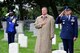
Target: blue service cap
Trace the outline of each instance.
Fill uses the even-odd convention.
[[[65,5],[64,10],[70,10],[72,9],[68,6],[66,6]]]
[[[9,10],[9,13],[16,13],[12,10]]]

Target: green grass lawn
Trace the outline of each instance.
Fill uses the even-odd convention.
[[[32,32],[30,32],[27,30],[25,30],[26,37],[27,35],[28,37],[28,47],[27,48],[23,48],[19,47],[20,49],[19,48],[19,53],[34,53],[35,44],[36,40],[36,37],[34,37]],[[2,41],[3,36],[3,32],[4,31],[0,30],[0,53],[8,53],[8,45],[6,41]],[[56,28],[55,33],[57,36],[57,41],[56,45],[54,45],[52,46],[52,50],[54,50],[58,49],[58,45],[61,41],[60,37],[59,36],[60,31],[61,30],[57,29]],[[80,34],[79,32],[79,36],[77,40],[76,42],[75,40],[75,44],[74,47],[75,53],[80,53]],[[80,30],[79,31],[80,33]]]

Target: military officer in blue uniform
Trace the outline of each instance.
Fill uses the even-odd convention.
[[[74,46],[74,42],[78,37],[78,23],[77,18],[79,17],[72,15],[72,11],[67,5],[64,11],[62,11],[62,12],[57,18],[55,22],[57,24],[62,24],[62,29],[60,35],[61,38],[63,43],[64,49],[67,53],[69,52],[70,53],[74,53],[74,48],[73,50]]]
[[[13,43],[15,38],[16,30],[16,28],[14,27],[18,26],[17,21],[17,17],[15,16],[14,15],[15,12],[14,11],[10,11],[8,17],[3,19],[4,20],[7,22],[6,32],[8,35],[8,44]]]

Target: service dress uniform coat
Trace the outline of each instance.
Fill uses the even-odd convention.
[[[75,36],[77,39],[78,35],[78,25],[77,16],[71,15],[69,19],[68,17],[64,15],[65,16],[59,17],[61,16],[57,17],[56,22],[56,24],[62,24],[62,28],[61,33],[60,35],[62,39],[73,39]]]
[[[7,27],[6,28],[6,32],[8,35],[8,44],[13,43],[15,38],[16,30],[16,26],[18,26],[17,22],[18,18],[16,16],[12,16],[12,20],[10,16],[6,17],[8,18],[2,18],[2,20],[6,21]]]
[[[36,21],[35,22],[35,27],[38,29],[39,35],[37,36],[35,49],[35,53],[52,53],[51,49],[52,47],[52,40],[51,39],[54,35],[54,21],[53,17],[47,14],[45,20],[43,20],[42,16],[37,17]],[[42,26],[38,23],[44,22],[42,21],[46,21],[46,24]]]
[[[73,15],[67,16],[63,15],[62,17],[60,16],[58,16],[56,20],[56,24],[62,24],[62,28],[61,31],[60,36],[63,42],[64,48],[64,50],[68,53],[69,52],[70,53],[74,53],[74,48],[73,50],[74,46],[74,37],[76,37],[77,39],[78,35],[78,24],[77,17]]]
[[[14,15],[12,20],[10,17],[8,17],[6,18],[7,24],[6,32],[8,33],[11,32],[16,33],[16,26],[18,26],[17,21],[17,17],[15,16]],[[13,23],[14,18],[15,20]]]

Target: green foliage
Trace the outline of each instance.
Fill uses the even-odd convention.
[[[5,7],[3,7],[0,12],[0,16],[5,16],[7,12],[7,8]]]
[[[33,19],[35,16],[35,18],[41,14],[40,11],[40,7],[38,6],[34,7],[32,7],[34,8],[29,11],[28,12],[27,16],[31,19]]]

